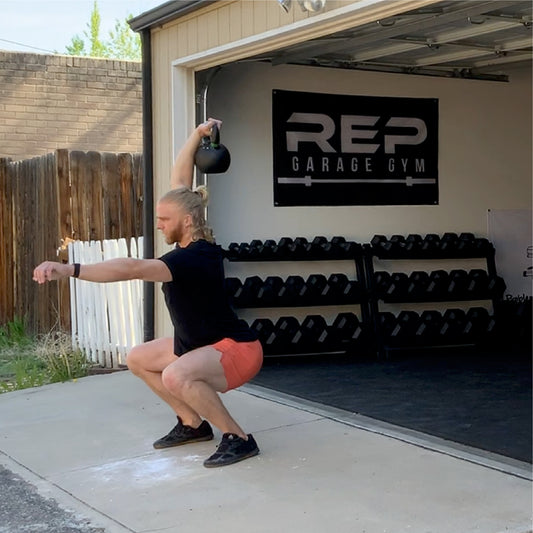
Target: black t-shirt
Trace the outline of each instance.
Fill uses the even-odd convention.
[[[225,282],[222,249],[218,245],[202,240],[190,243],[185,249],[178,247],[159,258],[166,264],[172,274],[173,280],[162,284],[162,289],[174,328],[174,351],[177,356],[199,347],[209,345],[227,337],[240,341],[253,341],[258,338],[255,332],[249,328],[245,321],[238,318],[230,306],[225,291]]]

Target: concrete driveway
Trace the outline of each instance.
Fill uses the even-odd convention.
[[[530,466],[466,449],[351,414],[301,401],[250,385],[222,396],[225,403],[247,432],[253,433],[261,449],[261,455],[221,469],[205,469],[201,461],[213,452],[221,434],[216,431],[215,440],[161,451],[152,449],[152,441],[166,433],[176,421],[171,412],[136,378],[127,371],[0,395],[0,464],[34,486],[41,496],[73,512],[91,531],[151,533],[206,533],[224,531],[240,532],[339,533],[524,533],[532,531],[532,491]],[[10,515],[16,524],[16,509]]]

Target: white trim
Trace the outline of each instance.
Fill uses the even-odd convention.
[[[173,65],[171,69],[171,88],[172,120],[172,152],[173,154],[172,165],[177,155],[177,150],[184,144],[195,125],[195,113],[194,104],[191,108],[190,102],[195,102],[195,97],[194,70],[185,66],[177,66]]]
[[[400,2],[396,0],[360,0],[343,7],[327,12],[278,28],[190,55],[172,61],[172,66],[183,66],[201,69],[212,67],[220,64],[234,61],[322,36],[352,28],[384,18],[437,3],[440,0],[407,0]]]

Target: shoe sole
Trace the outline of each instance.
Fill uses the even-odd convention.
[[[231,465],[252,457],[257,456],[260,452],[259,448],[252,451],[245,455],[235,458],[215,463],[208,463],[206,459],[203,464],[205,468],[213,468]]]
[[[175,447],[193,443],[208,441],[212,440],[214,437],[214,435],[206,435],[208,436],[199,437],[192,439],[187,440],[174,443],[157,445],[154,442],[153,447],[156,449],[163,449]]]

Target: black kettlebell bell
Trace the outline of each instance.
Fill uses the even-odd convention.
[[[231,159],[229,151],[224,145],[220,144],[220,135],[218,127],[215,123],[211,129],[211,135],[203,137],[202,141],[195,154],[195,164],[202,173],[209,174],[225,173],[230,165]]]

